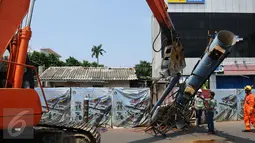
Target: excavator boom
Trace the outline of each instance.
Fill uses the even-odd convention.
[[[167,6],[165,2],[163,1],[165,0],[146,0],[154,16],[157,20],[162,30],[162,31],[168,40],[171,41],[171,35],[170,31],[172,30],[173,32],[175,29],[171,19],[167,12],[168,7]]]
[[[21,23],[27,13],[29,8],[30,0],[0,0],[0,32],[1,30],[0,39],[0,57],[1,59],[7,47],[11,40]]]

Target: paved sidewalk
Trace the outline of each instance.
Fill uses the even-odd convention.
[[[178,132],[172,132],[167,135],[167,138],[163,138],[162,136],[154,136],[143,132],[143,129],[139,128],[135,129],[109,129],[106,132],[102,133],[102,143],[170,143],[168,142],[175,143],[202,143],[203,140],[208,142],[206,143],[234,143],[254,143],[255,141],[255,129],[253,132],[249,133],[243,133],[242,130],[244,126],[242,121],[230,121],[228,122],[217,122],[215,123],[215,127],[217,130],[217,134],[213,135],[208,135],[206,132],[206,127],[197,128],[193,128],[188,131]]]

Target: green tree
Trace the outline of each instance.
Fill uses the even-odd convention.
[[[28,54],[28,56],[32,63],[35,67],[42,66],[49,67],[49,65],[50,65],[48,56],[47,56],[43,53],[38,52],[34,51],[32,54]]]
[[[85,60],[83,60],[82,65],[84,67],[90,67],[91,65],[91,63],[89,61]]]
[[[107,53],[106,52],[103,48],[102,50],[102,44],[98,45],[100,46],[96,46],[94,45],[91,50],[92,54],[92,58],[95,56],[97,60],[97,64],[99,65],[99,56],[102,55],[103,57],[103,53]]]
[[[45,66],[45,68],[47,68],[51,66],[65,66],[65,62],[62,61],[58,58],[60,57],[58,57],[53,54],[49,54],[48,56],[43,53],[34,51],[33,53],[29,53],[28,56],[28,57],[34,66],[38,68],[38,66]]]
[[[58,63],[58,66],[66,66],[66,63],[60,60]]]
[[[91,67],[98,67],[98,66],[97,62],[92,62],[91,65]]]
[[[104,64],[99,64],[98,67],[104,67]]]
[[[72,57],[72,56],[65,60],[65,62],[60,60],[59,57],[58,57],[53,54],[49,54],[48,56],[43,53],[34,51],[33,53],[29,53],[28,56],[34,66],[38,68],[38,66],[45,66],[45,68],[47,68],[51,66],[75,66],[92,67],[104,67],[104,65],[103,64],[99,64],[96,62],[94,62],[90,63],[89,61],[85,60],[84,60],[81,62],[76,59],[77,58]]]
[[[82,65],[78,60],[73,57],[70,56],[67,60],[66,58],[66,65],[69,66],[81,66]]]
[[[53,54],[49,54],[48,57],[48,63],[49,61],[48,65],[51,66],[60,66],[60,61],[58,57]]]
[[[135,65],[136,74],[138,78],[143,79],[150,79],[152,76],[152,67],[150,62],[144,61],[140,61],[140,63]]]

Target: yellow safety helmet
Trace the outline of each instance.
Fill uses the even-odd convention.
[[[244,90],[246,90],[251,91],[252,89],[253,88],[249,85],[245,86]]]

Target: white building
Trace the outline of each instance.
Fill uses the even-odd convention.
[[[244,38],[237,43],[229,57],[224,60],[221,66],[223,71],[224,68],[224,73],[214,73],[210,78],[210,89],[219,88],[223,89],[226,88],[243,88],[247,84],[254,84],[255,66],[255,0],[168,0],[168,12],[174,24],[176,31],[181,34],[182,43],[184,47],[184,52],[186,59],[186,67],[183,71],[183,75],[189,75],[192,71],[195,65],[207,46],[208,40],[208,30],[212,32],[222,30],[230,30],[240,38]],[[153,52],[153,58],[152,63],[153,71],[152,76],[155,78],[159,76],[159,73],[161,61],[161,53]],[[159,27],[157,21],[152,16],[152,42],[159,32]],[[160,49],[161,43],[160,36],[155,43],[156,50]],[[191,1],[198,1],[201,3],[187,3]],[[184,1],[181,4],[180,1]]]
[[[50,48],[41,48],[40,50],[32,49],[30,46],[28,49],[28,53],[33,53],[34,51],[37,52],[43,53],[47,56],[50,54],[52,54],[58,57],[59,58],[61,58],[61,55],[56,52]]]
[[[41,51],[39,52],[46,54],[48,56],[50,54],[52,54],[60,58],[61,58],[61,55],[60,55],[51,49],[49,48],[43,48],[39,50]]]

